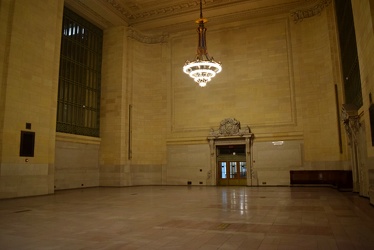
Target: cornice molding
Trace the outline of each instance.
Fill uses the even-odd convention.
[[[101,15],[97,12],[95,11],[86,4],[81,0],[77,0],[73,1],[65,1],[68,7],[72,8],[74,12],[77,8],[79,11],[80,15],[83,15],[87,17],[91,17],[91,19],[95,20],[95,24],[96,23],[101,27],[106,28],[111,26],[111,23],[107,20]]]
[[[126,0],[65,0],[67,5],[71,5],[80,10],[79,12],[93,19],[104,28],[121,25],[128,25],[146,33],[150,30],[153,34],[167,32],[171,33],[180,31],[182,27],[189,27],[192,21],[187,18],[197,11],[199,7],[199,0],[185,0],[171,1],[170,5],[164,1],[160,0],[160,4],[155,4],[154,6],[138,4],[138,2]],[[272,5],[264,1],[263,5],[261,0],[204,0],[204,6],[207,12],[211,14],[209,18],[213,25],[259,18],[266,16],[287,15],[296,23],[319,14],[333,1],[331,0],[286,0],[279,2],[275,1]],[[165,42],[166,36],[162,35],[161,36],[145,35],[134,31],[133,38],[142,42],[151,43],[156,43]],[[94,5],[87,4],[91,1],[99,1]],[[113,18],[108,18],[107,14],[113,12]],[[103,13],[99,12],[102,7]]]
[[[167,34],[159,35],[146,35],[136,30],[132,27],[129,27],[128,32],[128,37],[140,42],[144,43],[149,44],[166,43],[168,40],[168,36]]]
[[[134,19],[134,17],[129,10],[126,9],[120,4],[115,0],[103,0],[112,6],[115,10],[121,14],[123,18],[127,21]]]
[[[134,19],[141,19],[154,17],[160,15],[170,15],[179,13],[196,6],[200,6],[199,5],[198,1],[194,1],[190,2],[181,4],[175,4],[171,6],[164,8],[157,9],[146,12],[142,12],[134,14]]]
[[[332,0],[319,0],[313,5],[303,9],[297,10],[291,12],[291,17],[293,17],[294,22],[297,23],[302,21],[303,19],[312,17],[320,14],[324,9],[330,5],[331,1]]]
[[[148,11],[138,12],[135,11],[133,12],[122,5],[116,0],[102,0],[109,4],[115,10],[130,24],[138,20],[146,20],[154,18],[157,18],[161,16],[174,15],[185,11],[194,7],[199,6],[199,2],[197,0],[180,4],[176,4],[165,7],[154,9]],[[210,0],[212,3],[216,0]],[[223,1],[219,0],[217,1]]]
[[[185,14],[197,10],[199,7],[199,0],[188,1],[172,4],[165,7],[160,7],[143,11],[138,11],[142,9],[138,5],[130,6],[123,4],[118,0],[100,0],[110,5],[109,6],[119,15],[131,25],[134,24],[175,15]],[[292,13],[297,20],[312,16],[311,13],[315,15],[321,12],[323,8],[329,4],[332,0],[320,0],[311,7],[300,10],[297,10]],[[301,0],[297,1],[279,4],[275,4],[271,7],[267,6],[259,7],[250,11],[258,12],[268,12],[271,10],[276,12],[292,7],[308,4],[311,2],[317,2],[314,0]],[[204,9],[218,8],[222,8],[227,5],[248,3],[248,0],[204,0]],[[247,9],[242,11],[248,11]]]
[[[299,6],[300,6],[300,2],[291,2],[291,3],[273,6],[269,6],[260,8],[250,9],[244,9],[241,11],[224,15],[220,15],[209,17],[209,27],[211,28],[216,25],[228,24],[239,21],[247,21],[251,19],[255,19],[260,18],[266,16],[278,16],[280,15],[285,16],[289,16],[291,11]],[[191,28],[191,23],[193,23],[193,20],[188,20],[188,21],[166,24],[168,25],[153,26],[151,30],[147,25],[144,25],[148,22],[142,22],[140,30],[148,30],[164,32],[173,33],[184,31],[188,28]],[[214,1],[222,3],[228,0],[216,0]],[[139,24],[134,24],[137,29]],[[306,2],[310,2],[309,0],[305,0],[304,6]],[[213,2],[214,0],[210,0]]]

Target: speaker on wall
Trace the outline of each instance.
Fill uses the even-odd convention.
[[[20,156],[34,157],[34,153],[35,137],[35,132],[27,131],[21,131],[20,146]]]

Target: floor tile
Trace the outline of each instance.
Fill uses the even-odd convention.
[[[300,249],[304,250],[313,249],[374,249],[374,207],[370,205],[368,200],[350,192],[340,192],[335,189],[326,187],[221,187],[146,186],[142,187],[107,188],[93,188],[58,191],[52,195],[13,199],[0,200],[0,249],[109,249],[222,249]]]

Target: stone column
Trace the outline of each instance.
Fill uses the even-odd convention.
[[[360,124],[358,115],[357,108],[352,105],[344,104],[342,108],[342,118],[345,128],[347,136],[348,137],[351,150],[351,162],[353,182],[353,192],[359,192],[360,188],[360,178],[359,174],[360,174],[359,168],[360,162],[360,154],[358,144],[358,140]]]
[[[246,136],[245,140],[246,144],[246,157],[247,175],[247,186],[253,186],[253,176],[252,159],[252,143],[251,136]]]
[[[212,138],[208,137],[210,149],[210,173],[208,173],[208,177],[209,177],[207,184],[208,185],[216,185],[217,177],[217,171],[216,150],[214,140],[214,138]]]

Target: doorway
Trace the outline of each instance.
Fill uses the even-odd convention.
[[[245,149],[245,145],[224,145],[220,146],[217,146],[217,185],[236,185],[234,186],[243,185],[247,185],[247,171]]]
[[[218,185],[246,185],[247,183],[247,175],[246,162],[220,161],[217,163],[219,164],[218,171],[219,175],[218,180]]]

